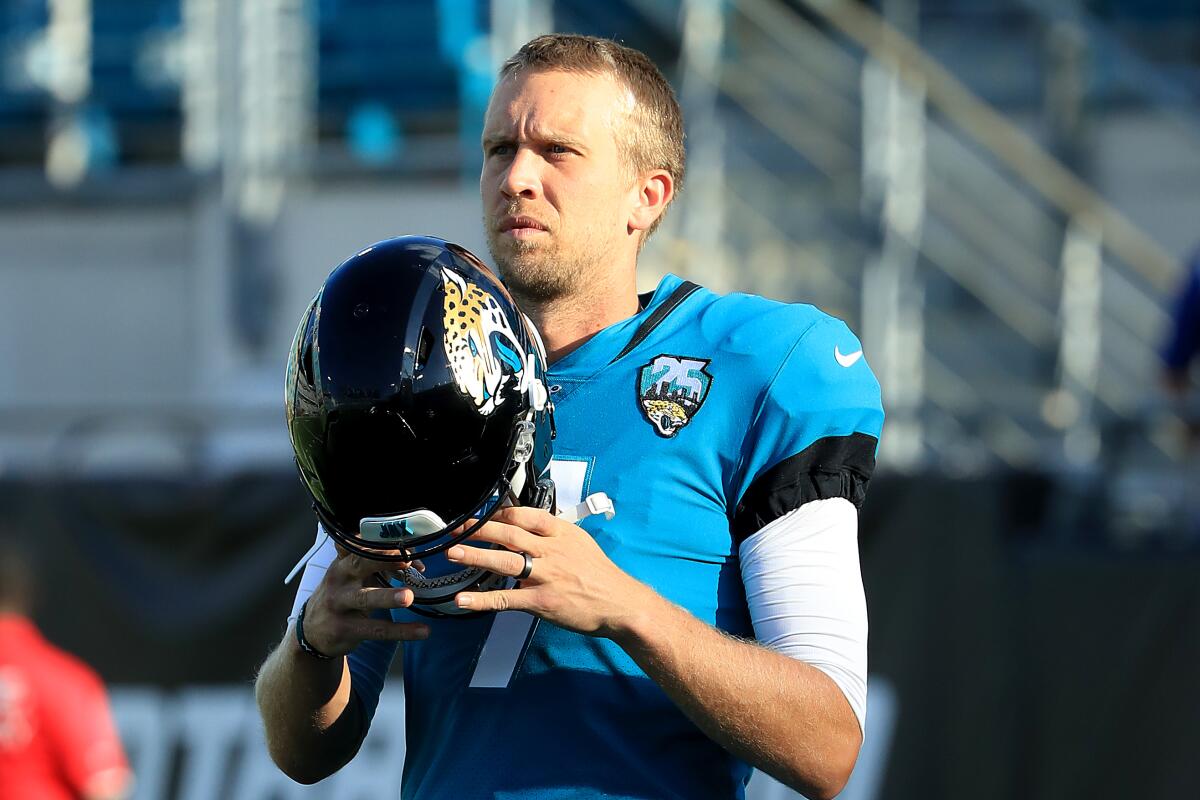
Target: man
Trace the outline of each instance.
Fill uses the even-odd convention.
[[[683,177],[682,119],[670,86],[644,55],[609,41],[557,34],[534,39],[504,65],[486,115],[481,192],[490,250],[503,279],[545,338],[558,429],[554,476],[562,506],[598,490],[614,498],[618,514],[573,525],[531,508],[503,509],[472,538],[504,546],[508,551],[461,545],[447,552],[451,560],[523,579],[515,589],[458,594],[457,606],[475,611],[522,609],[542,620],[504,689],[471,689],[473,659],[489,634],[488,619],[415,622],[398,610],[388,622],[367,613],[410,605],[412,592],[380,588],[374,576],[387,565],[328,552],[310,585],[303,628],[307,653],[291,630],[263,666],[257,688],[271,754],[295,780],[318,781],[354,756],[374,710],[393,642],[403,644],[408,735],[404,798],[741,797],[753,765],[813,798],[833,797],[844,786],[858,754],[865,711],[866,616],[856,546],[857,513],[871,472],[882,416],[877,385],[846,326],[814,310],[741,295],[721,298],[670,276],[644,301],[634,289],[637,254],[674,197]]]
[[[45,640],[29,618],[32,602],[32,588],[28,562],[15,542],[0,536],[0,797],[45,800],[116,800],[127,797],[133,780],[113,723],[104,686],[92,669]]]

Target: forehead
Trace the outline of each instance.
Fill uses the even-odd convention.
[[[632,110],[633,96],[612,75],[540,70],[520,72],[500,82],[496,87],[490,100],[485,121],[485,135],[519,132],[535,135],[544,133],[575,134],[581,135],[598,133],[600,129],[612,130],[617,121]]]

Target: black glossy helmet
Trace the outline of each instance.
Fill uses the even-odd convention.
[[[286,419],[299,471],[323,529],[346,549],[377,560],[408,561],[436,556],[471,533],[503,505],[516,504],[555,510],[549,471],[554,422],[544,379],[545,357],[537,332],[496,277],[467,249],[432,237],[405,236],[380,242],[364,249],[333,270],[303,316],[289,354],[285,392]],[[418,603],[452,610],[452,594],[498,577],[474,569],[436,577],[410,570],[405,580],[413,586]]]

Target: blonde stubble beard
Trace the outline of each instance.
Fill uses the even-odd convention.
[[[609,249],[594,235],[589,235],[569,254],[562,253],[559,241],[552,238],[551,243],[518,241],[504,241],[485,218],[485,226],[489,251],[506,286],[521,306],[542,306],[587,294],[587,290],[603,272],[603,262],[609,255]],[[549,235],[553,238],[557,231],[551,230]],[[517,209],[506,213],[520,213]]]

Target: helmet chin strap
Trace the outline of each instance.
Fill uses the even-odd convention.
[[[615,505],[605,492],[596,492],[586,497],[584,501],[573,507],[560,509],[556,516],[561,519],[574,524],[592,515],[603,514],[606,520],[611,520],[615,515]]]

